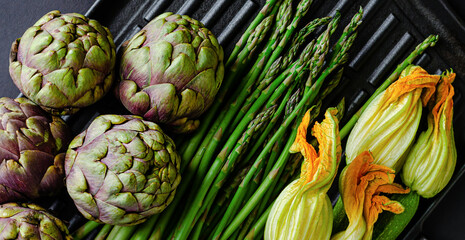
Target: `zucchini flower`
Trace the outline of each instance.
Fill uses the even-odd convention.
[[[332,228],[332,206],[327,193],[337,172],[338,165],[341,157],[341,149],[338,125],[338,121],[335,115],[337,111],[334,109],[329,109],[325,114],[325,118],[321,124],[315,123],[312,132],[319,144],[319,152],[318,154],[311,144],[307,142],[307,128],[309,124],[310,116],[309,112],[306,113],[299,127],[295,141],[289,150],[292,152],[301,152],[305,160],[302,165],[300,178],[289,184],[280,194],[273,205],[265,226],[265,239],[329,239]]]
[[[454,90],[452,83],[455,78],[455,73],[448,73],[442,77],[438,85],[434,101],[431,102],[430,107],[431,111],[428,116],[428,129],[421,133],[417,141],[407,156],[405,164],[401,175],[404,183],[415,191],[421,196],[427,198],[433,197],[445,187],[451,178],[456,164],[457,154],[452,123],[453,117],[453,100]]]
[[[362,114],[351,132],[347,141],[346,150],[346,160],[348,165],[357,155],[368,149],[374,156],[374,163],[383,165],[392,168],[397,171],[401,168],[405,154],[412,145],[420,122],[422,111],[422,106],[425,106],[434,93],[436,85],[440,77],[436,75],[429,75],[425,70],[420,67],[411,65],[402,72],[400,78],[381,93],[371,102]]]
[[[349,225],[347,229],[334,235],[331,240],[350,239],[372,239],[373,227],[378,218],[378,215],[384,210],[392,212],[396,214],[402,213],[404,210],[403,206],[398,202],[391,200],[387,197],[379,194],[384,193],[399,193],[404,194],[409,192],[409,189],[404,189],[399,185],[393,182],[395,177],[394,170],[385,166],[373,164],[373,157],[368,151],[364,151],[354,159],[349,165],[345,167],[341,174],[339,187],[344,205],[349,221]]]

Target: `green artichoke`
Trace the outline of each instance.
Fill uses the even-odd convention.
[[[11,99],[6,97],[0,98],[0,142],[1,146],[0,151],[0,203],[11,201],[31,199],[55,194],[63,185],[64,181],[64,165],[65,154],[64,152],[71,137],[69,129],[65,123],[61,118],[49,115],[38,106],[26,98]]]
[[[0,206],[0,239],[40,239],[55,240],[72,239],[66,226],[62,221],[49,213],[41,207],[34,204],[29,204],[25,203],[21,204],[15,203],[7,203]]]
[[[70,143],[65,162],[66,184],[69,194],[80,212],[87,218],[99,222],[116,225],[130,225],[142,222],[148,217],[164,210],[174,197],[177,187],[181,179],[180,172],[180,157],[176,151],[174,143],[162,130],[157,124],[144,120],[137,116],[101,115],[92,122],[86,131],[80,134]]]
[[[77,13],[62,14],[58,11],[51,11],[40,19],[12,44],[10,59],[10,74],[15,84],[23,94],[46,110],[54,114],[73,114],[81,108],[92,104],[99,100],[109,91],[114,78],[115,52],[115,46],[110,31],[97,22]]]
[[[223,50],[215,37],[202,23],[187,16],[170,13],[164,13],[154,19],[128,41],[123,44],[120,69],[121,79],[117,91],[117,95],[125,107],[132,113],[143,117],[154,122],[168,126],[178,132],[188,132],[197,128],[199,124],[198,118],[212,103],[219,89],[224,77]]]

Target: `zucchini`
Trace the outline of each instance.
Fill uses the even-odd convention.
[[[340,232],[345,230],[348,226],[349,225],[349,221],[345,211],[342,199],[342,195],[341,197],[340,195],[336,203],[333,208],[333,222],[332,235],[333,235]]]
[[[373,239],[378,240],[393,240],[397,238],[408,224],[415,214],[419,204],[420,196],[415,192],[412,191],[408,194],[396,194],[389,198],[399,202],[404,206],[404,211],[400,214],[396,214],[386,211],[380,214],[378,219],[374,226],[373,235]]]

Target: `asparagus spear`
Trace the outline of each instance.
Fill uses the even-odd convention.
[[[250,143],[251,138],[256,134],[260,133],[269,121],[275,112],[277,107],[273,106],[267,109],[263,112],[257,115],[257,117],[250,123],[248,128],[236,145],[234,150],[228,157],[227,161],[223,166],[215,181],[206,198],[207,202],[214,200],[214,199],[226,180],[226,179],[229,174],[233,169],[239,157],[243,154]]]
[[[266,63],[265,67],[262,69],[268,69],[275,60],[279,57],[281,53],[284,49],[288,42],[291,38],[301,19],[304,17],[313,1],[314,0],[301,0],[298,5],[293,19],[291,23],[287,28],[287,29],[275,50],[273,52],[271,56]],[[261,73],[259,79],[263,78],[265,74],[266,73],[262,72]],[[260,73],[258,69],[257,69],[257,73]]]
[[[218,155],[204,179],[201,185],[199,190],[194,199],[193,203],[184,216],[182,221],[178,225],[176,232],[174,236],[175,239],[186,239],[194,226],[193,225],[198,217],[199,210],[203,210],[206,206],[205,202],[209,196],[207,196],[208,190],[217,176],[223,165],[230,153],[233,148],[237,141],[237,139],[241,132],[243,131],[244,127],[238,127],[234,133],[228,140],[223,149]],[[244,120],[243,124],[248,124],[248,122]],[[250,114],[249,117],[255,116],[255,114]],[[233,151],[233,156],[238,154]],[[254,109],[255,113],[259,109]]]
[[[251,33],[259,24],[266,16],[273,15],[272,12],[277,10],[276,6],[279,6],[281,1],[279,0],[267,0],[261,10],[257,15],[250,25],[248,27],[239,40],[236,44],[226,64],[227,68],[232,62],[236,60],[237,56],[240,51],[244,46]]]
[[[271,210],[274,200],[268,207],[264,213],[262,214],[258,220],[253,226],[244,239],[247,240],[260,239],[263,234],[263,230],[265,226],[267,218]]]
[[[285,55],[284,53],[285,59],[284,57],[282,67],[285,68],[289,65],[290,62],[292,62],[297,53],[301,46],[305,43],[308,36],[318,27],[326,24],[330,21],[331,17],[322,17],[324,18],[319,18],[315,19],[310,22],[298,32],[296,37],[294,37],[289,49]]]
[[[74,239],[78,240],[83,238],[86,236],[95,229],[99,227],[101,224],[94,221],[88,221],[73,233],[73,239]]]
[[[107,239],[108,234],[109,234],[113,227],[112,225],[106,224],[106,226],[105,224],[95,238],[95,240],[102,240]]]

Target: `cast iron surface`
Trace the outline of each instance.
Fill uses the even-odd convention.
[[[342,84],[326,104],[333,105],[344,96],[347,102],[347,116],[355,112],[376,88],[413,49],[420,42],[430,34],[438,34],[440,39],[437,45],[430,49],[414,62],[430,72],[438,74],[442,71],[452,68],[458,74],[454,85],[456,90],[454,128],[458,154],[457,166],[452,181],[442,193],[431,199],[422,199],[416,215],[400,239],[462,239],[465,234],[465,229],[461,225],[465,220],[465,208],[462,204],[465,200],[465,175],[465,156],[464,149],[460,147],[465,143],[465,59],[465,28],[458,14],[465,14],[464,4],[457,0],[453,0],[449,3],[442,0],[394,0],[390,1],[380,0],[315,0],[303,24],[316,17],[332,15],[339,9],[342,15],[340,26],[345,26],[360,5],[365,9],[364,22],[360,27],[358,37],[351,51],[351,56],[345,69]],[[113,1],[107,0],[87,1],[60,1],[59,6],[53,6],[49,0],[44,4],[36,3],[21,9],[18,14],[27,14],[31,16],[24,21],[17,21],[18,17],[9,11],[19,11],[6,3],[1,11],[8,11],[7,17],[1,19],[0,29],[3,37],[0,55],[0,80],[3,86],[0,90],[2,96],[16,97],[19,92],[12,83],[8,75],[8,55],[10,44],[5,47],[4,39],[10,42],[17,38],[42,15],[51,10],[58,9],[63,12],[76,11],[98,20],[109,28],[113,35],[117,46],[129,38],[158,14],[168,11],[189,15],[201,21],[217,35],[225,50],[226,56],[230,53],[235,43],[264,3],[264,0],[154,0],[150,1],[136,0],[129,1],[121,0]],[[66,119],[76,134],[83,130],[91,120],[99,114],[112,113],[126,113],[113,97],[110,95],[98,103]],[[64,190],[61,198],[58,202],[51,199],[42,199],[38,202],[48,206],[54,213],[68,221],[71,232],[85,221],[78,213]],[[334,199],[336,189],[332,189]]]

